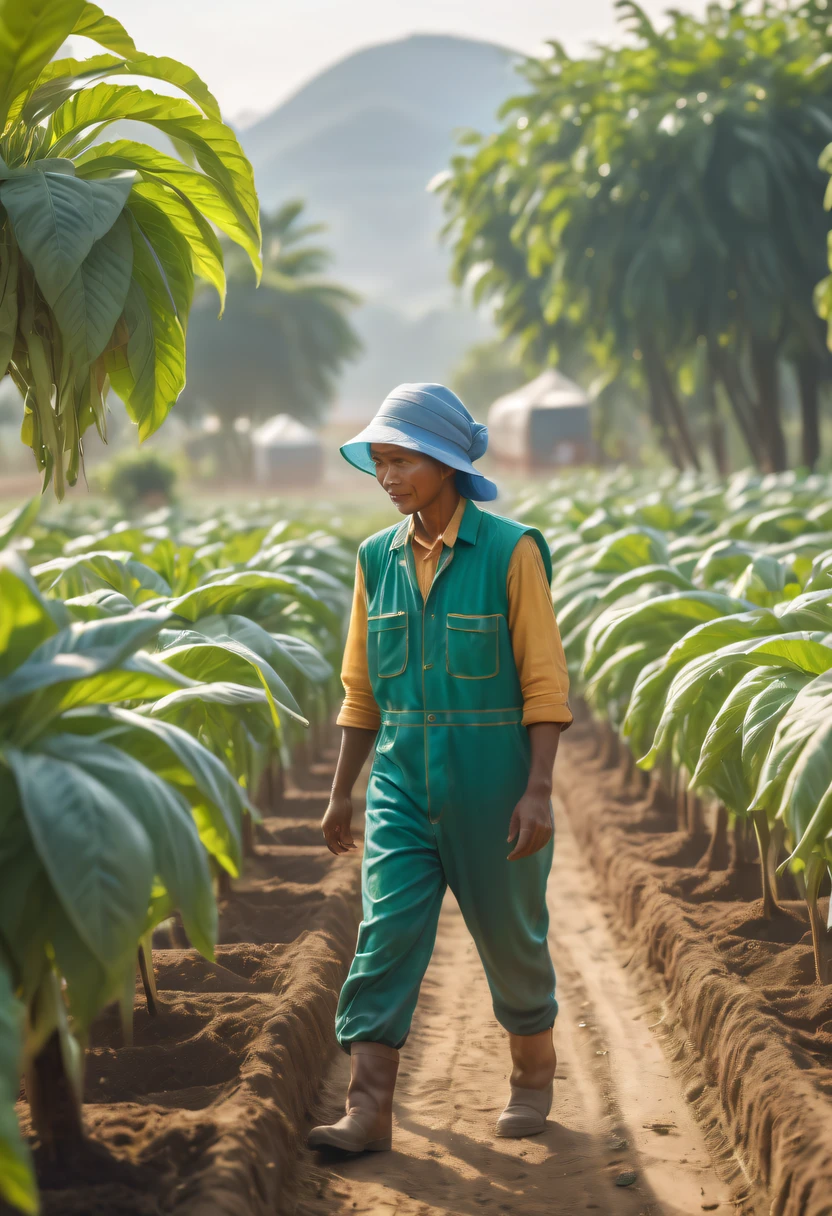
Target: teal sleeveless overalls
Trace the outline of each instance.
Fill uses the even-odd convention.
[[[426,602],[419,589],[406,521],[365,541],[359,555],[367,590],[369,674],[382,718],[368,790],[362,878],[363,910],[355,957],[340,996],[336,1022],[338,1040],[347,1051],[352,1041],[374,1041],[400,1048],[407,1036],[422,979],[433,949],[437,922],[446,886],[452,889],[484,965],[497,1019],[511,1033],[532,1035],[552,1026],[556,1015],[555,977],[547,945],[546,883],[552,860],[552,843],[530,858],[509,862],[507,836],[512,813],[527,785],[530,761],[529,735],[522,724],[523,702],[507,621],[507,575],[512,552],[524,532],[534,536],[551,577],[551,556],[540,532],[481,511],[468,501],[454,548],[445,546]]]

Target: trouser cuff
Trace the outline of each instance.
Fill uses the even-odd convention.
[[[399,1051],[382,1043],[363,1041],[353,1041],[350,1045],[350,1054],[360,1054],[377,1056],[396,1061],[399,1059]]]

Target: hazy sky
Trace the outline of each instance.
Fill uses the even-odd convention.
[[[448,32],[494,41],[532,53],[548,39],[556,37],[576,52],[588,41],[615,36],[614,0],[233,0],[107,0],[103,8],[123,22],[141,51],[174,56],[195,68],[210,86],[230,119],[247,111],[266,112],[318,71],[364,45],[396,39],[415,32]],[[670,0],[641,0],[650,15],[658,15],[671,5]],[[682,0],[677,6],[703,12],[706,0]]]

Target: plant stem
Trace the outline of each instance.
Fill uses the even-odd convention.
[[[49,1161],[71,1160],[85,1139],[81,1109],[72,1083],[66,1071],[59,1034],[57,1030],[51,1034],[44,1047],[27,1069],[26,1088],[34,1129],[41,1143],[45,1155]]]
[[[698,865],[709,872],[713,870],[723,870],[728,868],[729,862],[728,827],[728,812],[724,803],[720,801],[714,806],[714,819],[713,826],[708,847]]]
[[[813,470],[820,456],[819,401],[819,391],[820,369],[818,361],[815,357],[809,356],[797,361],[796,365],[802,418],[802,434],[801,439],[802,463],[808,470]]]
[[[754,811],[751,813],[759,849],[763,899],[763,914],[766,919],[771,919],[779,910],[776,869],[772,835],[766,811]]]
[[[812,854],[807,863],[805,874],[805,897],[808,908],[813,945],[817,982],[822,985],[832,984],[832,939],[820,914],[818,899],[821,884],[827,868],[822,858]]]
[[[148,1014],[155,1017],[158,1013],[158,1001],[152,955],[151,935],[147,935],[138,946],[138,963],[146,999]]]

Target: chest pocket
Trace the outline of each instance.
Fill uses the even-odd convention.
[[[402,611],[368,618],[368,661],[370,674],[382,678],[390,678],[401,674],[405,671],[408,661],[408,618],[406,612]]]
[[[485,679],[495,677],[499,672],[499,627],[500,615],[475,616],[456,614],[447,614],[447,671],[452,676],[463,679]]]

